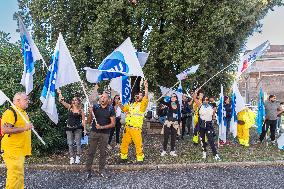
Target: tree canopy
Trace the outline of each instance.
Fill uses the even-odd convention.
[[[219,1],[213,0],[209,1],[199,0],[183,0],[175,1],[171,0],[143,1],[137,1],[136,5],[127,0],[108,1],[98,0],[94,1],[82,0],[78,1],[72,0],[35,0],[31,1],[25,0],[19,0],[19,5],[23,16],[29,20],[34,32],[34,37],[48,50],[53,48],[59,32],[62,33],[79,69],[86,66],[95,67],[113,50],[129,36],[138,50],[150,52],[150,56],[144,70],[152,91],[157,90],[157,85],[172,86],[177,80],[175,75],[192,65],[200,64],[200,70],[184,82],[193,89],[199,86],[218,71],[234,61],[247,38],[254,30],[261,26],[258,21],[265,16],[269,9],[281,4],[281,0],[256,0],[248,1],[244,0],[236,1],[225,0]],[[204,87],[208,94],[219,94],[221,83],[228,89],[232,80],[232,67],[218,76]]]
[[[230,64],[236,59],[248,36],[261,27],[259,20],[263,18],[269,10],[276,6],[282,5],[281,0],[253,0],[249,1],[245,0],[234,1],[228,0],[211,1],[197,0],[137,0],[136,4],[126,0],[115,0],[111,1],[99,0],[19,0],[19,13],[23,18],[27,27],[31,29],[33,37],[46,62],[49,62],[50,56],[55,46],[60,31],[64,38],[78,69],[83,74],[82,68],[88,66],[96,69],[100,62],[129,36],[137,50],[151,52],[148,61],[143,69],[145,75],[149,82],[150,91],[158,92],[158,85],[169,87],[178,81],[175,75],[192,65],[200,64],[199,71],[184,81],[183,85],[195,89],[202,84],[220,70]],[[63,128],[65,124],[66,115],[62,106],[58,106],[60,118],[58,126],[54,125],[40,108],[41,104],[39,98],[46,72],[40,68],[40,64],[36,64],[35,83],[35,89],[30,96],[32,102],[30,114],[35,123],[37,131],[41,134],[48,145],[44,147],[35,139],[33,144],[37,152],[50,152],[64,147],[65,142]],[[23,68],[23,63],[20,44],[9,43],[9,34],[0,31],[0,66],[1,70],[0,79],[0,87],[10,98],[16,91],[23,90],[20,81]],[[219,95],[221,83],[228,90],[233,79],[234,67],[230,67],[211,81],[203,88],[208,95]],[[72,85],[63,89],[67,101],[80,91],[76,85]]]

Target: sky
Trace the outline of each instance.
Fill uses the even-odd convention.
[[[263,24],[262,33],[255,33],[248,38],[246,45],[247,49],[252,49],[267,40],[269,40],[271,45],[284,45],[284,7],[275,7],[273,12],[271,10],[261,22]],[[14,42],[19,40],[19,33],[16,32],[17,26],[17,22],[13,18],[13,14],[18,10],[17,4],[17,0],[0,0],[0,30],[10,34],[11,40],[9,41]]]

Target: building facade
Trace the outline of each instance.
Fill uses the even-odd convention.
[[[239,81],[239,89],[244,99],[247,104],[256,105],[258,100],[260,87],[261,87],[264,93],[264,99],[267,100],[268,96],[272,94],[277,96],[277,101],[284,102],[284,45],[271,45],[269,50],[258,60],[244,73],[242,75]]]

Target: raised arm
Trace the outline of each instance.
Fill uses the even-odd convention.
[[[145,93],[145,97],[149,98],[148,97],[148,84],[147,80],[144,80]]]
[[[57,91],[59,95],[59,101],[65,108],[70,109],[71,107],[71,105],[64,101],[64,97],[63,97],[60,89],[57,89]]]

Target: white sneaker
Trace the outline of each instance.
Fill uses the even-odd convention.
[[[112,150],[111,144],[110,146],[108,143],[107,148],[108,150]]]
[[[80,162],[80,158],[81,157],[77,156],[76,155],[75,164],[79,164]]]
[[[221,161],[221,159],[217,153],[214,158],[216,161]]]
[[[72,158],[71,156],[70,161],[70,165],[74,164],[75,161],[73,156]]]
[[[203,151],[202,154],[202,158],[205,159],[206,159],[207,155],[206,152]]]
[[[167,153],[166,151],[162,151],[161,155],[162,157],[168,154]]]
[[[176,156],[174,157],[178,156],[175,151],[171,151],[170,154],[172,156]]]

